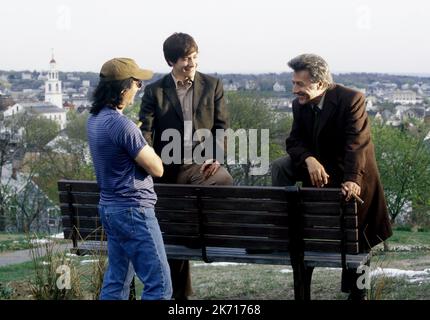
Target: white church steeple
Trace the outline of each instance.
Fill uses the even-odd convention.
[[[56,67],[56,62],[52,51],[52,57],[50,63],[50,69],[48,73],[48,78],[45,84],[45,102],[50,102],[60,108],[63,108],[62,93],[61,82],[59,79],[58,71]]]

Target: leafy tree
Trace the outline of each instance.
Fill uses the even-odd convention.
[[[259,98],[253,95],[248,95],[241,93],[227,93],[227,103],[230,115],[230,120],[231,128],[236,132],[240,129],[246,130],[248,139],[248,148],[249,150],[251,140],[249,140],[249,129],[257,129],[260,133],[262,129],[269,129],[269,160],[270,162],[279,157],[285,153],[285,149],[280,142],[282,140],[279,136],[284,135],[284,140],[289,131],[291,124],[289,117],[282,115],[277,117],[275,112]],[[270,184],[270,173],[268,172],[264,175],[251,175],[252,169],[261,164],[253,163],[248,151],[247,160],[245,164],[228,165],[227,167],[237,184],[248,185],[266,185]],[[261,157],[261,135],[259,134],[257,138],[257,154]],[[236,138],[236,162],[239,158],[239,145]]]
[[[86,126],[89,115],[89,113],[87,112],[79,113],[74,110],[70,110],[67,114],[68,122],[66,127],[65,130],[67,137],[83,141],[87,141],[87,137]]]
[[[89,152],[86,131],[86,125],[88,117],[88,113],[80,114],[76,113],[72,113],[68,115],[69,121],[62,135],[58,136],[55,140],[50,143],[48,148],[39,156],[38,161],[33,162],[33,168],[37,173],[34,178],[37,183],[47,194],[52,201],[58,203],[57,181],[61,179],[94,180],[95,176],[91,159]]]
[[[430,150],[424,139],[428,129],[423,125],[412,125],[404,124],[401,129],[374,123],[372,128],[372,132],[375,145],[376,156],[384,188],[387,198],[387,203],[390,215],[393,222],[401,213],[408,201],[412,201],[414,207],[421,206],[428,206],[430,197]]]
[[[59,126],[55,121],[51,120],[41,117],[32,117],[26,116],[21,120],[25,122],[24,129],[24,142],[28,150],[36,151],[40,151],[52,140],[58,135],[59,131]]]

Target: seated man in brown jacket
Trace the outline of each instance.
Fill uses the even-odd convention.
[[[152,144],[155,151],[162,159],[165,165],[164,176],[155,182],[169,183],[215,185],[230,185],[234,182],[227,170],[216,160],[219,153],[217,150],[216,129],[228,129],[228,117],[224,98],[223,85],[221,80],[196,71],[198,58],[198,47],[195,41],[190,35],[183,33],[175,33],[165,40],[163,47],[165,60],[172,69],[170,73],[146,87],[142,100],[140,113],[141,129],[146,140]],[[178,299],[185,299],[192,294],[191,280],[188,261],[176,260],[169,260],[172,278],[173,290],[173,298]],[[198,129],[209,129],[213,137],[212,158],[208,158],[204,163],[196,163],[195,159],[190,157],[193,151],[200,142],[191,141],[191,137]],[[172,129],[180,133],[180,154],[179,163],[168,163],[163,155],[163,148],[169,149],[173,142],[164,140],[162,135]]]

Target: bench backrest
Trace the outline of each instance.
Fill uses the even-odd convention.
[[[358,253],[358,237],[356,207],[355,202],[344,203],[339,189],[321,189],[289,187],[285,188],[279,187],[210,186],[156,184],[155,189],[158,196],[156,211],[165,244],[185,245],[193,247],[224,247],[281,250],[289,250],[293,231],[295,239],[294,246],[301,245],[305,251],[342,252],[352,254]],[[99,197],[99,191],[96,183],[92,181],[77,181],[63,180],[58,183],[64,233],[66,238],[74,238],[75,246],[78,239],[89,240],[105,240],[98,215],[97,208]]]

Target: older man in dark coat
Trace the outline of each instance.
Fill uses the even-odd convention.
[[[288,64],[293,70],[293,92],[297,97],[293,102],[293,125],[290,135],[286,141],[287,156],[276,160],[272,165],[272,181],[275,186],[292,185],[301,180],[305,186],[324,187],[340,187],[348,200],[354,195],[360,196],[365,202],[358,207],[358,214],[360,251],[365,252],[392,235],[391,226],[375,157],[374,148],[371,138],[369,121],[365,108],[365,97],[362,93],[334,83],[327,64],[321,57],[313,54],[303,54],[291,60]],[[356,287],[357,270],[344,270],[343,279],[343,290],[350,292],[350,299],[363,298],[366,292]]]

